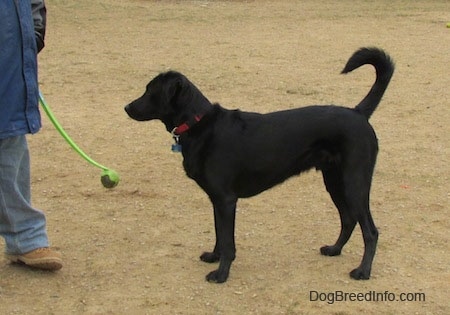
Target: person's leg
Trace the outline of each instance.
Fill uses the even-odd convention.
[[[28,146],[25,135],[0,140],[0,235],[5,238],[6,248],[6,257],[12,261],[17,262],[21,262],[38,268],[47,269],[57,269],[61,268],[61,260],[59,254],[55,254],[48,248],[49,244],[46,229],[46,219],[43,212],[32,207],[31,204],[30,181],[30,163]],[[33,251],[39,249],[38,254]],[[55,256],[49,258],[43,256]]]

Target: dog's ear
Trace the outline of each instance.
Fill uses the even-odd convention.
[[[164,91],[163,94],[166,103],[173,105],[177,103],[177,99],[183,87],[183,78],[180,74],[171,72],[165,73],[166,77],[165,83],[163,86]]]
[[[170,106],[164,110],[171,111],[180,115],[190,115],[205,111],[206,106],[210,105],[209,101],[203,95],[191,81],[180,72],[167,72],[164,83],[164,91],[165,103]]]
[[[178,102],[178,100],[183,90],[184,86],[184,78],[182,77],[178,77],[178,78],[174,80],[173,84],[171,84],[171,98],[172,104],[176,105]]]
[[[169,102],[174,109],[178,111],[182,108],[181,107],[191,102],[193,97],[191,85],[187,79],[187,78],[182,75],[180,75],[173,79],[170,85],[169,83],[167,94]]]

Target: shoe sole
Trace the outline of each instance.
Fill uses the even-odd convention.
[[[7,256],[5,257],[13,263],[25,265],[32,268],[37,269],[45,270],[54,271],[58,270],[62,268],[62,260],[54,257],[50,258],[28,259],[24,257],[20,256],[10,255],[5,255]]]

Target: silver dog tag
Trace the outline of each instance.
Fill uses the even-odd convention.
[[[182,146],[180,144],[176,143],[171,145],[173,146],[171,147],[172,151],[178,153],[182,151]]]

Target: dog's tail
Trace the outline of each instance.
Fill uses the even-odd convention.
[[[394,71],[394,64],[391,58],[382,50],[378,48],[361,48],[351,56],[341,73],[346,74],[363,65],[370,64],[374,66],[376,71],[376,80],[368,94],[365,97],[355,108],[355,109],[369,119],[378,105],[389,83]]]

